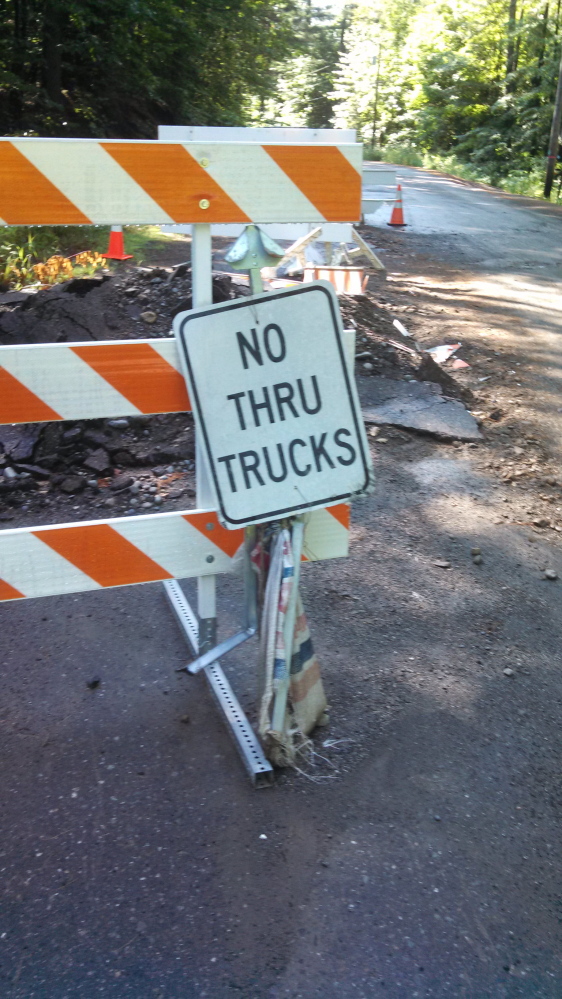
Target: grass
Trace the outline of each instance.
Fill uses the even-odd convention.
[[[443,172],[465,179],[487,184],[510,193],[539,198],[543,197],[545,168],[543,159],[538,159],[529,170],[514,170],[500,179],[484,167],[478,168],[471,164],[464,163],[453,155],[425,154],[423,161],[423,166]],[[560,188],[557,184],[550,200],[560,200]]]
[[[397,144],[381,148],[370,145],[364,145],[364,158],[401,165],[433,169],[465,180],[484,183],[510,193],[539,198],[543,197],[545,167],[543,158],[537,158],[528,170],[515,169],[503,177],[498,177],[491,167],[479,167],[462,161],[452,153],[447,155],[424,153],[413,145]],[[560,202],[562,193],[562,177],[554,186],[550,201]]]
[[[415,146],[404,144],[397,144],[393,145],[389,144],[383,148],[375,147],[371,145],[364,146],[364,158],[368,160],[374,160],[408,166],[421,167],[425,164],[422,154]]]

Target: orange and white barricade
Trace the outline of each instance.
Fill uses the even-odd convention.
[[[212,303],[210,223],[347,222],[360,220],[362,147],[354,142],[302,144],[238,141],[158,142],[10,137],[0,139],[0,225],[147,224],[192,223],[193,308]],[[217,520],[210,488],[202,463],[198,468],[197,499],[199,509],[34,528],[0,531],[0,602],[162,580],[194,652],[206,652],[215,643],[216,625],[214,582],[217,574],[230,571],[245,536],[242,530],[225,530]],[[163,340],[34,345],[0,347],[0,424],[103,418],[190,411],[191,407],[173,339]],[[267,778],[272,770],[217,662],[204,669],[253,780]],[[302,561],[346,556],[347,552],[349,507],[341,504],[306,514]],[[199,579],[199,624],[194,616],[175,580],[192,576]]]

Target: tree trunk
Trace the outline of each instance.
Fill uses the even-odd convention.
[[[14,0],[14,18],[13,41],[11,67],[13,72],[21,78],[23,78],[26,58],[28,27],[28,17],[27,0]]]
[[[545,54],[546,42],[548,31],[549,9],[549,3],[547,2],[544,8],[543,15],[543,20],[540,45],[537,64],[539,68],[543,66]]]
[[[42,55],[43,59],[42,72],[42,82],[49,98],[56,104],[63,105],[62,86],[62,53],[61,32],[62,13],[58,0],[45,0],[43,10]]]
[[[508,27],[507,53],[506,66],[506,74],[508,77],[515,71],[516,65],[516,49],[515,40],[516,26],[517,0],[509,0]],[[513,81],[508,81],[506,88],[506,92],[512,92],[514,88]]]

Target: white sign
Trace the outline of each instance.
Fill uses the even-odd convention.
[[[369,453],[354,382],[346,363],[339,309],[334,289],[326,282],[315,282],[299,287],[238,300],[180,314],[173,323],[199,433],[207,456],[220,516],[228,528],[285,517],[345,500],[366,491],[372,478]]]

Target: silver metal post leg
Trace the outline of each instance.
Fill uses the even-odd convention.
[[[273,777],[273,768],[265,756],[258,739],[247,719],[219,663],[214,662],[203,669],[205,677],[252,782],[256,788],[270,785]],[[195,654],[200,646],[197,619],[178,581],[174,579],[165,581],[163,585],[168,599],[179,625],[190,648]]]
[[[266,786],[272,782],[273,770],[228,681],[219,663],[213,660],[204,670],[204,674],[251,779],[256,787]],[[193,652],[200,656],[217,645],[216,584],[214,575],[198,578],[198,622],[177,580],[164,581],[165,592],[185,637]],[[196,308],[212,304],[212,265],[210,224],[194,224],[192,231],[192,305]],[[213,509],[214,501],[206,459],[202,448],[197,440],[196,445],[196,502],[199,509]],[[252,603],[251,598],[247,603],[249,621],[251,615]]]
[[[199,308],[212,304],[212,262],[211,229],[209,224],[193,224],[192,233],[192,308]],[[215,646],[217,641],[216,597],[216,581],[214,575],[198,578],[199,654],[205,653]],[[196,445],[196,504],[199,509],[211,509],[214,505],[214,498],[211,487],[210,477],[204,452],[198,439]]]

